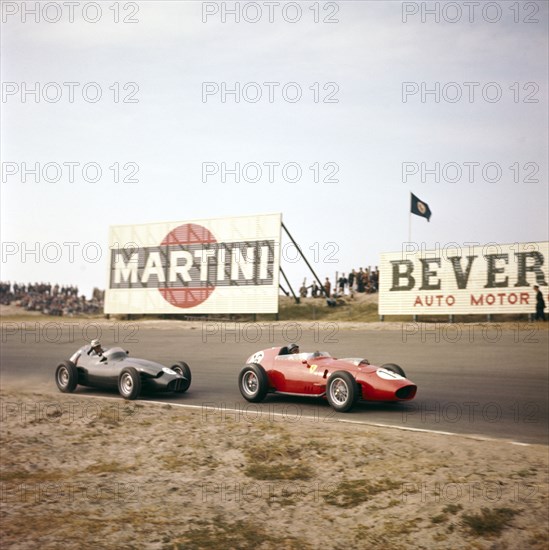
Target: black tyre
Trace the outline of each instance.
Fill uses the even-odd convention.
[[[192,377],[190,368],[185,362],[181,361],[171,366],[172,370],[186,378],[184,385],[180,387],[181,388],[175,391],[178,393],[183,393],[187,391],[191,384]]]
[[[71,393],[76,389],[78,382],[78,373],[76,365],[70,361],[64,361],[63,363],[59,364],[56,370],[55,377],[57,386],[60,391],[66,393]]]
[[[124,399],[131,400],[135,400],[139,395],[141,391],[141,379],[139,374],[135,368],[131,367],[126,367],[121,372],[119,376],[118,385],[119,393]]]
[[[400,375],[400,376],[405,377],[406,377],[404,370],[399,366],[398,365],[389,363],[390,364],[385,364],[380,367],[382,368]]]
[[[337,371],[330,375],[327,385],[327,399],[331,406],[338,412],[346,412],[352,409],[359,397],[360,391],[355,379],[349,372],[343,371]]]
[[[239,388],[242,395],[245,399],[251,402],[261,402],[265,397],[269,388],[268,376],[262,366],[257,364],[249,364],[242,369],[239,375]]]

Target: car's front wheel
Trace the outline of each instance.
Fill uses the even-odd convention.
[[[327,399],[331,406],[338,412],[347,412],[353,407],[358,399],[360,391],[355,379],[349,372],[343,371],[336,371],[329,378],[327,386]]]
[[[58,365],[55,376],[58,389],[62,392],[66,393],[70,393],[74,391],[78,383],[78,373],[76,365],[70,361],[65,361]]]
[[[259,402],[264,399],[268,391],[269,386],[268,377],[263,367],[257,364],[249,364],[242,369],[239,375],[239,388],[242,395],[247,401],[254,402]]]
[[[131,400],[135,400],[139,396],[141,389],[141,379],[139,374],[135,368],[131,367],[126,367],[121,372],[119,376],[118,385],[119,393],[124,399]]]
[[[395,373],[403,377],[406,377],[404,370],[398,365],[389,363],[390,364],[385,364],[380,367],[382,368]]]
[[[171,369],[178,374],[183,376],[187,379],[184,382],[176,392],[179,393],[183,393],[187,391],[191,384],[192,377],[190,368],[185,362],[181,361],[171,366]]]

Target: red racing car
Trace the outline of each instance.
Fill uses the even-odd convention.
[[[247,359],[246,365],[239,374],[239,386],[242,396],[250,402],[261,402],[268,393],[274,393],[297,396],[326,397],[331,406],[337,411],[344,412],[351,410],[358,400],[389,402],[412,400],[416,394],[417,386],[405,377],[403,369],[394,364],[385,364],[380,367],[369,364],[368,359],[354,358],[336,359],[326,352],[302,353],[289,354],[287,348],[276,347],[259,351]]]

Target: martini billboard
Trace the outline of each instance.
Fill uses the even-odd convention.
[[[185,314],[226,313],[276,313],[278,309],[281,223],[281,213],[238,217],[133,225],[111,226],[109,236],[109,261],[107,290],[105,300],[105,314],[154,314],[177,313]]]

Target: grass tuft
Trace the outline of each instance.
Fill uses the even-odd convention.
[[[245,470],[245,474],[249,477],[259,480],[307,480],[311,478],[312,474],[311,468],[309,464],[302,464],[301,459],[302,447],[289,442],[288,438],[283,437],[266,444],[249,447],[245,450],[245,454],[249,462]]]
[[[400,487],[402,483],[386,478],[373,482],[367,479],[351,480],[346,480],[338,483],[335,489],[324,496],[325,503],[335,506],[346,508],[351,508],[361,504],[367,501],[373,496],[383,492],[396,489]]]
[[[472,534],[479,535],[499,535],[503,529],[509,526],[512,519],[518,512],[509,508],[497,508],[493,510],[486,508],[482,508],[480,513],[470,515],[468,514],[463,514],[462,517],[463,524],[469,529]]]
[[[182,536],[182,540],[172,541],[165,545],[165,550],[215,550],[224,549],[254,550],[267,547],[285,550],[310,550],[311,546],[302,539],[286,535],[280,535],[264,530],[259,523],[244,521],[227,522],[222,517],[217,517],[214,523],[208,523],[192,529]]]

